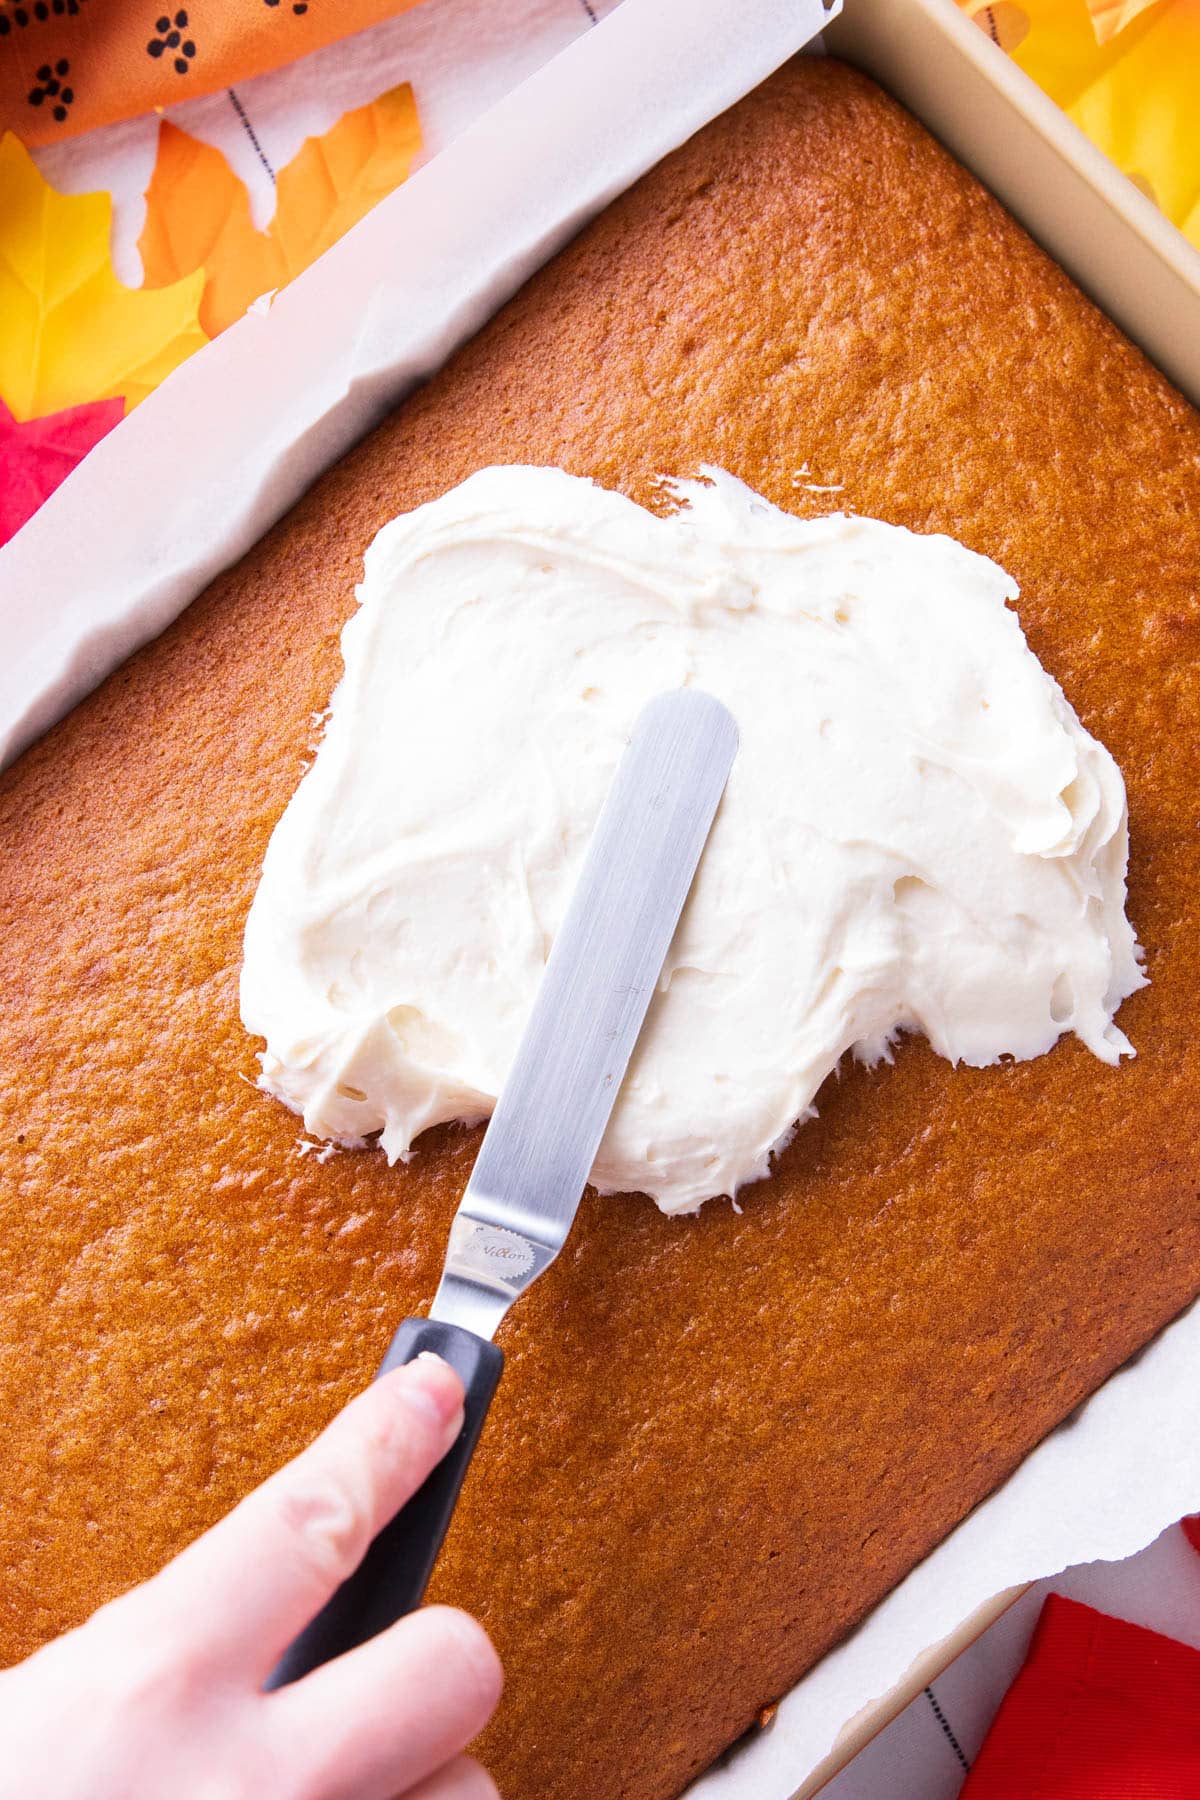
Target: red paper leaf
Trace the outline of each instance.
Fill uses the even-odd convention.
[[[119,398],[84,404],[23,423],[18,422],[0,399],[0,545],[7,542],[91,449],[124,416],[125,402]]]

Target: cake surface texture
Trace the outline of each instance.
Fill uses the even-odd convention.
[[[237,1015],[242,932],[270,832],[292,793],[340,669],[337,639],[377,528],[491,463],[554,465],[661,506],[660,477],[716,463],[793,513],[846,509],[958,538],[1014,574],[1028,643],[1124,771],[1131,815],[1130,909],[1152,983],[1121,1008],[1137,1059],[1109,1068],[1073,1038],[1025,1065],[955,1070],[914,1039],[888,1068],[846,1067],[765,1181],[682,1220],[637,1197],[585,1199],[566,1249],[501,1327],[507,1368],[430,1592],[481,1616],[507,1665],[506,1696],[477,1749],[508,1800],[669,1800],[854,1623],[1053,1427],[1200,1289],[1200,831],[1199,418],[970,177],[872,83],[836,62],[805,58],[769,81],[618,200],[430,383],[326,478],[240,563],[1,778],[0,1417],[3,1421],[1,1654],[15,1660],[154,1569],[310,1438],[370,1375],[400,1318],[427,1309],[480,1132],[442,1127],[395,1169],[375,1150],[301,1154],[298,1120],[254,1087],[258,1049]]]

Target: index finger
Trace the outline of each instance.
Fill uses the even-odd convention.
[[[426,1354],[384,1376],[350,1402],[309,1447],[246,1497],[229,1515],[183,1551],[133,1597],[152,1614],[142,1623],[147,1631],[187,1637],[196,1653],[259,1683],[288,1644],[360,1562],[371,1539],[404,1505],[456,1438],[463,1423],[463,1387],[457,1375],[438,1357]]]

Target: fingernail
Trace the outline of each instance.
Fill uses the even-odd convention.
[[[416,1404],[425,1406],[441,1425],[448,1427],[461,1421],[463,1409],[463,1387],[460,1379],[447,1363],[433,1351],[423,1351],[409,1366],[415,1378],[411,1384],[410,1397]]]

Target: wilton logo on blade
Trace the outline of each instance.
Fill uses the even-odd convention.
[[[481,1272],[485,1271],[498,1279],[510,1281],[527,1273],[533,1266],[536,1259],[534,1247],[522,1236],[499,1227],[468,1222],[469,1235],[464,1231],[461,1243],[453,1245],[456,1260]]]

